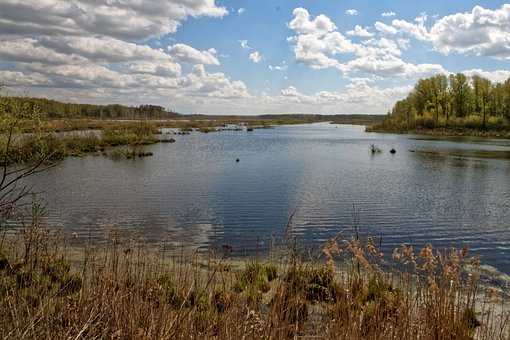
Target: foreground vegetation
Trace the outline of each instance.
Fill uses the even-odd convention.
[[[265,260],[254,259],[241,262],[227,259],[228,248],[223,256],[179,256],[171,258],[164,253],[151,250],[133,241],[124,242],[114,234],[106,244],[95,247],[86,241],[83,250],[66,246],[66,242],[42,229],[35,205],[33,219],[20,234],[6,237],[0,244],[0,336],[5,339],[59,339],[63,338],[82,339],[104,338],[115,339],[286,339],[307,338],[332,339],[510,339],[509,316],[506,308],[506,298],[494,289],[484,290],[478,283],[477,260],[469,257],[467,249],[440,252],[427,245],[416,254],[409,245],[394,250],[393,259],[403,270],[398,272],[380,269],[383,256],[371,238],[363,242],[356,238],[342,241],[333,238],[323,247],[321,261],[306,261],[298,252],[291,228],[287,232],[286,250],[276,257],[270,256]],[[340,270],[334,266],[342,259],[348,264]]]
[[[381,124],[376,124],[368,129],[369,131],[414,132],[429,134],[491,136],[510,138],[510,79],[503,83],[493,83],[489,80],[478,76],[468,77],[463,74],[449,75],[451,76],[440,75],[420,80],[407,98],[396,103],[392,111]]]

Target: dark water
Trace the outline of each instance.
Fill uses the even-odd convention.
[[[32,180],[37,189],[42,190],[47,204],[49,225],[83,237],[90,236],[100,239],[113,230],[145,238],[148,242],[164,242],[170,245],[182,244],[203,248],[228,244],[239,252],[253,253],[258,246],[263,247],[272,234],[281,235],[291,213],[295,211],[294,230],[303,244],[316,247],[343,229],[348,236],[356,220],[362,233],[382,237],[383,248],[388,251],[405,242],[418,246],[429,242],[438,247],[467,245],[487,263],[510,274],[510,142],[466,139],[449,140],[365,133],[363,127],[314,124],[244,132],[228,132],[175,136],[177,142],[173,144],[159,144],[146,148],[154,153],[153,157],[136,160],[114,160],[100,156],[67,159],[56,168]],[[384,151],[373,156],[369,151],[369,144],[376,144]],[[398,150],[394,156],[389,153],[390,147]]]

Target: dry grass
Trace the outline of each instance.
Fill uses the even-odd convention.
[[[53,161],[60,160],[68,156],[80,156],[88,153],[103,152],[107,148],[118,146],[129,146],[133,147],[153,144],[161,141],[153,135],[159,131],[151,124],[139,122],[135,124],[123,125],[115,127],[106,127],[101,134],[91,132],[64,136],[56,136],[50,133],[37,134],[22,136],[14,142],[10,143],[9,149],[5,148],[9,140],[6,136],[0,136],[0,158],[4,160],[8,164],[20,164],[34,162],[49,154],[48,160]]]
[[[355,239],[341,241],[333,239],[322,248],[324,263],[305,261],[298,256],[294,242],[280,262],[251,260],[243,264],[210,254],[206,257],[183,254],[172,259],[133,241],[121,242],[116,236],[103,246],[86,245],[81,250],[66,247],[66,243],[39,227],[39,219],[35,216],[25,231],[13,237],[7,237],[1,242],[0,273],[0,337],[7,339],[308,339],[509,339],[508,314],[497,311],[507,302],[494,290],[483,291],[478,282],[476,259],[470,258],[466,249],[440,252],[428,246],[416,253],[407,245],[395,250],[392,257],[403,270],[396,272],[381,270],[382,256],[373,239],[362,242]],[[347,265],[341,271],[335,268],[340,258],[347,259]]]

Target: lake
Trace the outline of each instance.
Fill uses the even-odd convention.
[[[146,146],[155,156],[136,160],[115,160],[101,156],[67,159],[51,170],[29,180],[42,193],[47,209],[46,224],[70,235],[101,240],[112,230],[170,247],[184,246],[205,249],[229,244],[239,254],[252,254],[267,246],[270,238],[281,236],[290,215],[295,212],[293,220],[294,232],[303,245],[316,248],[341,231],[349,238],[355,224],[363,234],[381,238],[383,249],[388,252],[403,243],[420,246],[430,242],[436,247],[461,246],[466,245],[486,263],[510,274],[510,141],[462,138],[450,139],[371,133],[364,132],[364,127],[322,123],[309,125],[287,126],[244,132],[195,133],[185,136],[173,136],[177,143]],[[373,154],[368,150],[371,143],[382,149],[381,154]],[[395,155],[389,154],[392,147],[397,151]]]

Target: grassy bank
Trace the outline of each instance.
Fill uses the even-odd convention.
[[[408,133],[439,136],[464,136],[483,137],[506,138],[510,138],[510,122],[504,118],[500,118],[491,117],[484,125],[481,117],[477,116],[470,116],[463,118],[451,118],[447,120],[441,117],[437,122],[431,114],[420,117],[414,118],[408,121],[391,116],[387,116],[383,122],[376,124],[367,127],[366,132]]]
[[[96,339],[290,339],[303,338],[328,339],[509,339],[508,315],[497,311],[506,303],[496,290],[485,291],[478,285],[477,260],[469,257],[466,250],[451,250],[440,252],[428,246],[415,253],[411,247],[403,246],[392,253],[395,264],[406,269],[398,272],[380,269],[381,255],[372,239],[361,242],[354,239],[342,241],[332,240],[322,248],[322,261],[305,261],[291,245],[279,260],[247,260],[242,263],[211,254],[207,257],[181,255],[172,259],[132,241],[124,242],[115,236],[105,245],[99,247],[85,246],[82,250],[66,247],[66,243],[38,227],[37,219],[21,235],[5,238],[0,245],[0,336],[5,339],[31,338],[36,339]],[[341,256],[348,264],[340,271],[334,267]]]

